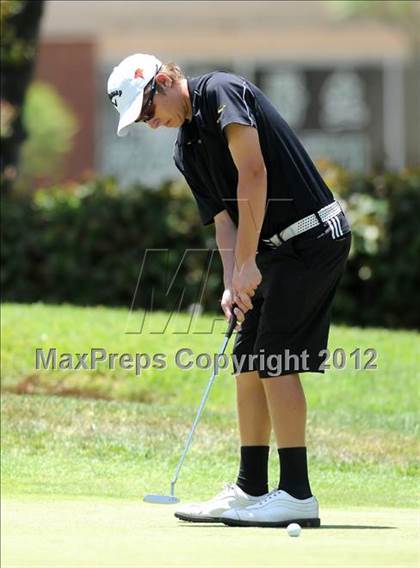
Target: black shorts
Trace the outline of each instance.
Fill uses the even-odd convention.
[[[325,225],[317,227],[285,242],[277,249],[259,250],[256,260],[262,275],[262,281],[252,300],[254,308],[246,313],[245,320],[237,334],[232,356],[235,374],[258,370],[260,378],[266,378],[300,372],[324,372],[322,366],[326,355],[321,352],[327,348],[331,309],[336,289],[345,267],[351,244],[351,233],[346,223],[347,232],[336,239],[329,226]]]

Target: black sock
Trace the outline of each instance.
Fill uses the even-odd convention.
[[[312,496],[308,475],[306,447],[296,447],[292,448],[284,448],[278,449],[280,464],[280,480],[278,488],[285,491],[297,499],[305,499]]]
[[[255,496],[259,496],[268,492],[268,464],[269,446],[241,446],[241,454],[240,469],[236,484],[246,493]]]

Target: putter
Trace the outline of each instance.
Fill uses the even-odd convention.
[[[178,479],[180,471],[192,441],[193,436],[197,426],[217,373],[215,365],[213,372],[204,392],[199,406],[190,432],[187,439],[183,453],[177,465],[174,476],[171,482],[170,495],[146,494],[143,499],[146,502],[160,504],[173,504],[179,502],[179,500],[175,495],[175,485]],[[237,318],[232,309],[232,315],[229,322],[228,328],[225,334],[224,339],[218,354],[218,358],[224,354],[229,341],[237,324]]]

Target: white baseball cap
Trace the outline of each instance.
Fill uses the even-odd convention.
[[[109,77],[107,85],[108,96],[120,115],[117,131],[117,136],[125,136],[128,132],[129,128],[139,116],[142,107],[144,90],[146,86],[153,78],[162,66],[162,62],[152,55],[138,53],[127,57],[118,64],[113,70]]]

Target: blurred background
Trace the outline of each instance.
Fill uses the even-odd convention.
[[[201,227],[189,192],[171,160],[176,130],[149,131],[145,126],[123,139],[116,137],[117,114],[106,96],[106,80],[114,65],[133,52],[151,52],[165,62],[177,61],[189,77],[217,69],[246,76],[263,90],[294,129],[351,219],[354,237],[352,254],[337,302],[336,320],[354,324],[418,328],[420,320],[419,242],[417,212],[420,208],[420,3],[415,1],[303,1],[253,2],[27,1],[7,0],[2,3],[2,213],[3,227],[2,280],[4,299],[18,301],[74,302],[80,304],[131,305],[143,251],[149,247],[169,247],[174,256],[168,267],[176,268],[183,249],[215,246],[212,231]],[[175,297],[187,281],[186,304],[194,303],[203,268],[203,259],[187,260],[172,291]],[[221,293],[220,271],[214,268],[203,302],[205,308],[215,310]],[[164,291],[157,295],[156,307],[168,309],[172,302]],[[150,287],[156,286],[157,274],[149,274],[143,282]],[[147,298],[139,298],[139,307],[145,307]]]

